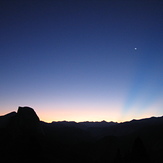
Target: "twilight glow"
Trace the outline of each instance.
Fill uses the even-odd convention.
[[[0,51],[0,116],[17,110],[18,106],[29,106],[34,108],[41,120],[48,122],[65,120],[70,121],[115,121],[120,122],[130,120],[163,115],[163,39],[162,35],[163,19],[163,6],[161,1],[157,0],[153,1],[137,0],[129,1],[113,0],[107,1],[69,0],[71,1],[63,0],[47,1],[41,0],[37,1],[30,0],[26,1],[5,1],[1,2],[0,9],[1,13],[0,42],[1,46]]]

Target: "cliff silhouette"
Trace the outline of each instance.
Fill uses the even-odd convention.
[[[68,161],[76,163],[84,162],[95,163],[130,163],[153,162],[158,163],[163,162],[163,117],[153,117],[145,119],[131,121],[122,123],[108,122],[103,121],[101,122],[79,122],[81,123],[62,121],[64,122],[57,122],[47,123],[40,120],[34,109],[27,107],[19,107],[17,112],[12,112],[0,117],[0,162],[31,162],[52,163],[56,162],[63,163]]]

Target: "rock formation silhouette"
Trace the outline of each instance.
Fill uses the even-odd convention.
[[[80,123],[72,122],[56,122],[48,123],[40,121],[34,109],[27,107],[19,107],[17,112],[12,112],[3,116],[0,116],[0,162],[11,162],[24,163],[31,162],[52,163],[56,162],[63,163],[67,162],[76,163],[76,162],[103,163],[107,162],[112,163],[137,163],[146,162],[148,163],[153,162],[158,163],[163,162],[162,151],[163,153],[163,117],[155,118],[155,117],[139,120],[133,120],[129,122],[120,123],[108,122],[84,122]]]
[[[29,107],[19,107],[17,113],[12,113],[12,117],[11,114],[9,119],[8,116],[5,120],[5,124],[3,132],[1,129],[1,131],[4,135],[3,137],[1,134],[1,141],[3,138],[5,142],[6,140],[6,143],[1,146],[1,150],[3,154],[1,157],[1,161],[9,162],[11,161],[20,162],[39,161],[37,160],[43,161],[40,158],[39,154],[42,153],[41,140],[43,133],[41,127],[39,118],[33,109]]]

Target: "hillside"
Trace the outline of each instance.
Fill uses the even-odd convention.
[[[110,122],[78,122],[80,123],[63,121],[64,122],[56,122],[48,123],[40,121],[39,118],[33,109],[28,107],[19,107],[17,112],[12,112],[3,116],[0,116],[0,154],[1,162],[9,162],[13,161],[22,162],[36,161],[41,162],[60,162],[60,163],[68,161],[73,162],[83,162],[102,163],[108,162],[112,163],[148,162],[162,162],[163,160],[162,156],[163,148],[163,117],[154,117],[138,120],[134,120],[122,123]]]

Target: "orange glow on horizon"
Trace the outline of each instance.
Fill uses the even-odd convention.
[[[77,122],[90,121],[101,121],[106,120],[104,121],[110,122],[111,121],[120,123],[121,122],[130,121],[134,119],[138,119],[149,118],[153,116],[163,116],[159,114],[158,115],[158,110],[153,108],[157,108],[156,105],[153,105],[145,111],[139,112],[137,108],[135,107],[130,110],[125,116],[122,116],[122,113],[120,109],[114,108],[113,107],[112,111],[103,108],[101,112],[100,109],[93,109],[95,110],[89,109],[82,109],[84,110],[78,109],[73,109],[63,110],[65,109],[57,110],[53,110],[46,112],[44,110],[40,111],[37,113],[40,118],[40,120],[47,122],[58,121],[73,121]]]
[[[117,117],[120,117],[120,111],[116,108],[115,108],[111,110],[113,111],[106,110],[108,109],[102,109],[102,111],[99,110],[101,109],[72,109],[64,110],[66,109],[56,110],[51,110],[47,115],[47,113],[43,111],[39,112],[39,115],[40,119],[46,122],[59,121],[64,121],[62,120],[71,121],[79,122],[86,121],[104,121],[102,120],[109,121],[113,121],[117,122]]]
[[[112,121],[117,122],[121,122],[130,121],[133,119],[138,119],[149,118],[153,116],[157,117],[162,116],[161,113],[162,104],[161,100],[158,100],[153,103],[145,109],[141,109],[141,105],[138,104],[141,104],[137,102],[127,111],[129,112],[123,112],[121,104],[113,105],[102,105],[102,103],[98,104],[100,105],[95,104],[92,106],[89,104],[86,108],[86,105],[80,106],[80,107],[75,104],[70,106],[70,105],[66,107],[67,104],[63,105],[41,105],[36,105],[30,104],[32,105],[28,106],[33,108],[40,119],[41,120],[45,122],[60,121],[73,121],[77,122],[90,121],[102,121],[104,120],[108,122]],[[17,107],[12,107],[8,105],[9,106],[1,107],[4,108],[0,110],[0,115],[4,115],[9,113],[13,111],[17,112]],[[26,105],[22,105],[20,106],[24,106]]]

